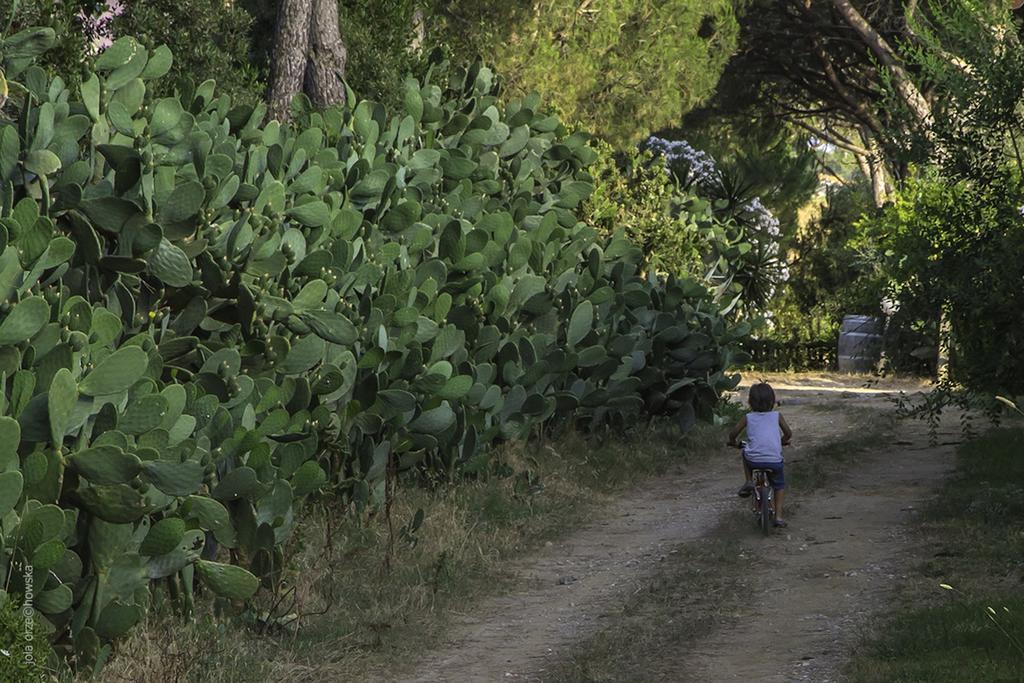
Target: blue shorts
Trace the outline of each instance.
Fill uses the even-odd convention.
[[[751,469],[759,469],[768,470],[773,489],[777,490],[781,490],[785,488],[784,468],[783,462],[765,463],[756,463],[749,461],[744,454],[743,460],[746,466]]]

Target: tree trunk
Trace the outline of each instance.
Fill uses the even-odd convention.
[[[870,140],[871,155],[868,159],[872,174],[872,190],[875,203],[878,208],[882,207],[888,200],[888,189],[887,176],[884,158],[878,146],[877,142]]]
[[[305,84],[307,93],[315,107],[320,109],[345,100],[345,85],[343,81],[347,57],[347,51],[340,34],[337,0],[314,0],[309,46],[310,50]]]
[[[862,142],[868,153],[855,155],[862,172],[871,183],[872,194],[876,207],[881,208],[889,197],[885,160],[877,142],[868,130],[861,129],[860,134]]]
[[[426,38],[426,32],[424,12],[422,8],[416,8],[413,13],[412,18],[412,36],[409,48],[412,53],[418,55],[422,53],[423,48]]]
[[[950,377],[949,361],[951,348],[952,327],[949,317],[949,303],[943,303],[940,310],[940,315],[938,333],[937,374],[937,380],[940,382],[947,382]]]
[[[862,173],[868,182],[874,187],[873,176],[871,165],[869,162],[870,154],[856,154],[855,158]],[[876,206],[877,204],[877,198],[876,200]]]
[[[279,8],[272,65],[269,99],[269,114],[272,119],[287,121],[290,117],[290,103],[293,96],[302,91],[305,78],[312,7],[312,0],[283,0]]]
[[[850,0],[833,0],[833,5],[847,24],[855,31],[876,57],[892,74],[893,81],[901,97],[912,112],[920,125],[927,129],[931,122],[931,107],[913,81],[910,75],[903,66],[898,56],[882,35],[878,33],[850,2]]]
[[[340,35],[337,3],[332,0],[283,0],[279,8],[268,99],[270,118],[284,122],[291,118],[290,106],[292,98],[300,92],[306,92],[315,106],[322,108],[345,100],[345,90],[343,81],[347,52]]]
[[[888,199],[887,185],[885,176],[884,165],[876,155],[869,159],[872,171],[872,192],[875,204],[879,208],[883,207]]]

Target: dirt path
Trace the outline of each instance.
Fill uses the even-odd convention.
[[[541,680],[547,664],[577,638],[592,629],[600,614],[614,601],[628,596],[654,563],[662,559],[680,543],[699,537],[715,524],[722,513],[736,505],[727,494],[736,488],[737,476],[735,463],[721,460],[697,475],[690,474],[684,487],[676,477],[662,479],[639,495],[621,501],[598,521],[523,562],[517,570],[531,588],[493,600],[463,618],[447,648],[422,662],[415,673],[403,681],[448,681]],[[683,496],[683,491],[702,491],[698,505]]]
[[[749,603],[743,606],[744,615],[733,625],[701,641],[687,657],[676,661],[673,669],[687,674],[678,678],[699,681],[757,681],[761,683],[801,681],[824,683],[835,680],[846,653],[870,618],[885,603],[897,577],[913,562],[914,540],[907,524],[951,467],[953,446],[928,448],[923,434],[912,434],[915,444],[866,462],[832,491],[816,494],[797,504],[792,532],[772,540],[768,561],[770,576],[753,576]],[[764,553],[764,549],[745,542],[745,552]],[[763,615],[760,619],[745,618],[750,614]]]
[[[765,540],[752,535],[737,540],[737,552],[771,555],[770,576],[749,577],[746,613],[766,615],[763,620],[742,619],[695,642],[687,653],[650,653],[650,670],[636,673],[636,680],[707,681],[832,681],[844,651],[867,618],[883,604],[893,578],[909,560],[904,525],[952,465],[952,446],[929,448],[923,427],[901,428],[900,444],[857,464],[854,472],[826,490],[802,497],[795,491],[791,529]],[[660,563],[685,550],[685,544],[713,530],[726,515],[735,515],[739,504],[734,494],[738,479],[735,456],[723,452],[671,474],[621,500],[588,527],[522,561],[517,570],[526,581],[522,590],[490,601],[459,618],[446,647],[426,657],[404,681],[544,681],[548,670],[576,641],[606,626],[601,616],[629,598]],[[852,400],[877,412],[880,420],[892,409],[881,389],[830,377],[800,378],[773,378],[789,422],[797,432],[797,444],[787,452],[787,460],[794,463],[848,428],[841,403]]]

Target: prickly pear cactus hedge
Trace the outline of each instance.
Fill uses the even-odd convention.
[[[315,114],[297,100],[295,128],[265,121],[264,107],[235,106],[208,81],[165,99],[151,98],[148,85],[168,71],[172,54],[122,38],[100,56],[77,93],[25,62],[26,50],[3,42],[5,72],[20,75],[0,118],[0,560],[10,593],[19,594],[25,566],[33,567],[35,599],[59,652],[84,670],[103,662],[112,642],[141,620],[155,590],[166,590],[188,608],[199,585],[225,598],[244,601],[262,584],[273,587],[301,500],[323,489],[363,507],[381,500],[387,478],[414,467],[446,476],[485,468],[489,445],[557,420],[620,424],[651,414],[676,415],[684,427],[736,380],[725,375],[733,342],[747,331],[726,324],[702,284],[640,275],[640,251],[621,237],[602,242],[575,212],[592,188],[585,169],[595,156],[583,135],[569,133],[532,98],[503,104],[487,67],[453,70],[440,63],[423,82],[407,82],[404,111],[390,115],[372,101]]]

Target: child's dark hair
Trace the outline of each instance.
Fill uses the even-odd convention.
[[[756,412],[769,412],[775,407],[776,399],[774,391],[770,385],[766,382],[761,382],[750,386],[748,401],[752,410]]]

